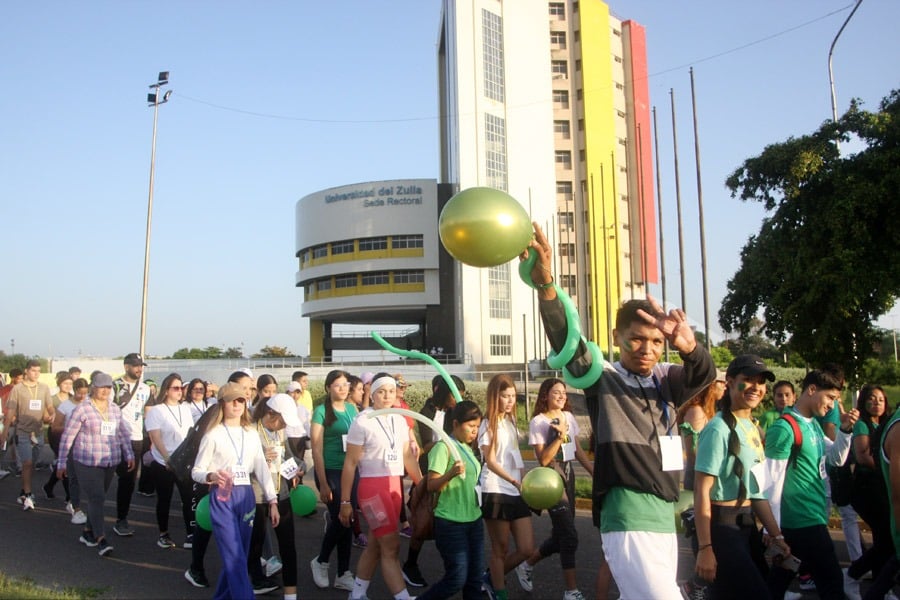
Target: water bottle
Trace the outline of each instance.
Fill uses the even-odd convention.
[[[219,472],[219,482],[217,486],[216,496],[219,501],[223,502],[227,502],[230,498],[233,485],[233,480],[230,471],[220,470]]]

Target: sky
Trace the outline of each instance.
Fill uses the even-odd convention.
[[[298,355],[308,352],[307,322],[299,316],[303,292],[295,286],[294,205],[301,196],[330,187],[379,179],[439,177],[436,46],[441,0],[360,0],[240,2],[110,1],[66,2],[4,2],[0,24],[0,205],[4,272],[0,308],[0,350],[48,357],[119,356],[138,349],[153,115],[144,99],[159,71],[170,71],[171,100],[158,113],[146,342],[147,356],[166,356],[183,347],[242,347],[247,356],[268,345],[284,346]],[[848,0],[728,2],[712,1],[615,0],[608,4],[615,15],[646,26],[651,105],[657,108],[668,300],[680,304],[670,90],[674,91],[685,243],[686,310],[704,329],[698,210],[689,67],[694,67],[706,237],[711,332],[714,340],[723,338],[716,317],[728,281],[739,267],[739,252],[765,215],[761,207],[731,198],[723,183],[728,174],[768,145],[811,132],[832,115],[827,62],[829,45],[853,6]],[[900,2],[868,0],[862,4],[837,42],[833,63],[838,109],[842,113],[856,96],[871,110],[900,82]]]

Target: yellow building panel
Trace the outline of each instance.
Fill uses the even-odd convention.
[[[322,321],[315,319],[309,319],[309,331],[310,335],[309,346],[309,355],[312,357],[321,357],[325,356],[324,341],[324,326]]]

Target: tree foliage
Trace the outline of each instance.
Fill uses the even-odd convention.
[[[257,353],[253,355],[253,358],[266,358],[285,357],[292,356],[291,352],[289,351],[287,347],[273,346],[265,346]]]
[[[900,261],[896,260],[900,249],[900,91],[895,91],[882,101],[878,113],[863,110],[859,101],[853,101],[847,113],[836,123],[829,121],[809,135],[770,145],[758,156],[746,160],[725,182],[733,197],[762,203],[768,212],[757,235],[752,236],[741,251],[741,267],[728,283],[728,290],[718,315],[722,329],[746,335],[762,309],[763,333],[778,344],[788,343],[788,348],[798,352],[811,363],[840,362],[850,374],[857,372],[879,337],[872,323],[889,310],[900,293]],[[859,145],[863,149],[841,156],[834,141]]]

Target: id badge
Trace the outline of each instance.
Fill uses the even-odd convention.
[[[240,464],[237,464],[232,467],[233,485],[250,485],[250,480],[249,473],[246,467]]]
[[[819,470],[820,478],[824,480],[827,478],[827,473],[825,464],[825,458],[823,454],[819,461]]]
[[[444,410],[437,410],[433,420],[437,429],[442,430],[444,429],[445,415]]]
[[[397,464],[401,462],[400,455],[398,451],[393,449],[386,449],[384,453],[384,459],[385,463],[390,464]]]
[[[571,461],[575,459],[575,453],[576,445],[575,440],[562,444],[562,449],[563,461],[567,462]]]
[[[481,484],[477,484],[474,489],[477,502],[479,507],[483,506],[482,505],[482,486]]]
[[[662,461],[662,471],[678,471],[684,468],[683,448],[680,436],[673,436],[668,435],[659,437]]]
[[[281,463],[280,473],[284,478],[288,480],[292,480],[299,472],[299,468],[294,458],[290,457],[285,461]]]
[[[346,453],[347,449],[347,441],[348,435],[346,434],[341,435],[343,452]]]
[[[102,421],[101,424],[101,436],[114,436],[116,432],[116,424],[111,421]]]
[[[29,411],[41,411],[43,407],[43,403],[41,399],[30,399],[29,402]]]

